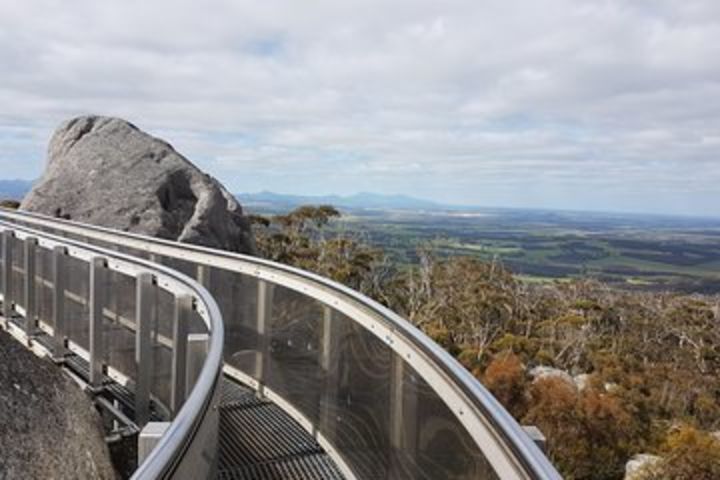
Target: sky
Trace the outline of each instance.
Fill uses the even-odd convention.
[[[0,0],[0,178],[35,179],[43,170],[48,139],[60,122],[81,114],[117,115],[170,142],[176,149],[236,192],[273,191],[295,194],[350,194],[361,191],[410,195],[452,204],[707,215],[720,216],[720,2],[716,0],[402,0],[124,1]]]

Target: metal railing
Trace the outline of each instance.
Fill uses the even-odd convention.
[[[135,479],[184,478],[205,478],[214,472],[219,416],[215,407],[222,373],[223,323],[217,304],[205,289],[194,280],[172,269],[114,251],[0,220],[3,315],[6,329],[18,328],[29,345],[46,351],[57,363],[64,363],[71,353],[82,357],[88,364],[88,389],[99,395],[110,376],[133,392],[134,404],[127,408],[137,429],[145,427],[153,417],[169,421],[164,435],[134,473]],[[38,340],[41,334],[50,341],[43,343]]]
[[[258,258],[132,234],[29,213],[2,210],[0,220],[39,229],[152,260],[196,278],[217,300],[225,324],[224,371],[278,404],[319,440],[347,478],[470,479],[480,478],[525,479],[560,479],[559,474],[517,423],[476,379],[435,343],[395,313],[352,290],[311,273]]]

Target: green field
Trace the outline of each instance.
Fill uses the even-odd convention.
[[[720,220],[683,217],[670,217],[501,209],[466,212],[441,211],[425,212],[379,210],[350,210],[330,227],[335,231],[359,236],[382,250],[397,264],[416,262],[418,248],[429,247],[439,256],[469,255],[488,260],[497,259],[527,282],[548,282],[587,275],[625,288],[669,290],[709,293],[720,293]]]

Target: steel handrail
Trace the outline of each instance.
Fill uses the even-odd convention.
[[[390,331],[401,338],[408,340],[418,352],[426,356],[447,382],[448,386],[460,391],[470,410],[476,412],[482,423],[487,424],[507,456],[506,463],[515,465],[514,471],[516,478],[544,479],[561,479],[560,475],[547,458],[517,423],[490,393],[460,364],[452,356],[406,320],[382,305],[343,285],[307,271],[256,257],[136,234],[62,219],[58,219],[35,213],[1,209],[0,216],[54,228],[60,227],[65,232],[112,243],[117,243],[129,248],[141,249],[152,254],[167,256],[211,266],[229,269],[267,279],[281,284],[293,276],[297,281],[327,292],[339,302],[350,303],[355,309],[359,308],[385,324]],[[311,296],[318,297],[304,288],[296,288]],[[269,277],[262,277],[267,271],[272,272]],[[328,299],[320,299],[326,304]]]
[[[112,259],[119,260],[136,265],[151,273],[165,275],[182,284],[195,295],[199,304],[206,314],[205,320],[210,334],[207,356],[194,386],[189,395],[157,445],[131,477],[137,480],[152,480],[171,477],[175,468],[190,444],[200,422],[213,407],[210,403],[222,377],[224,333],[224,327],[221,314],[216,302],[206,289],[195,280],[180,272],[147,260],[34,229],[0,220],[0,229],[18,231],[30,236],[51,241],[63,246],[72,247]]]

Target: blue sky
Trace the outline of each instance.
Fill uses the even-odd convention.
[[[47,141],[61,120],[88,113],[120,116],[163,138],[234,191],[270,190],[299,194],[353,193],[360,191],[407,194],[457,204],[720,215],[720,3],[715,0],[515,0],[273,1],[107,1],[0,1],[0,177],[32,179],[42,172]]]

